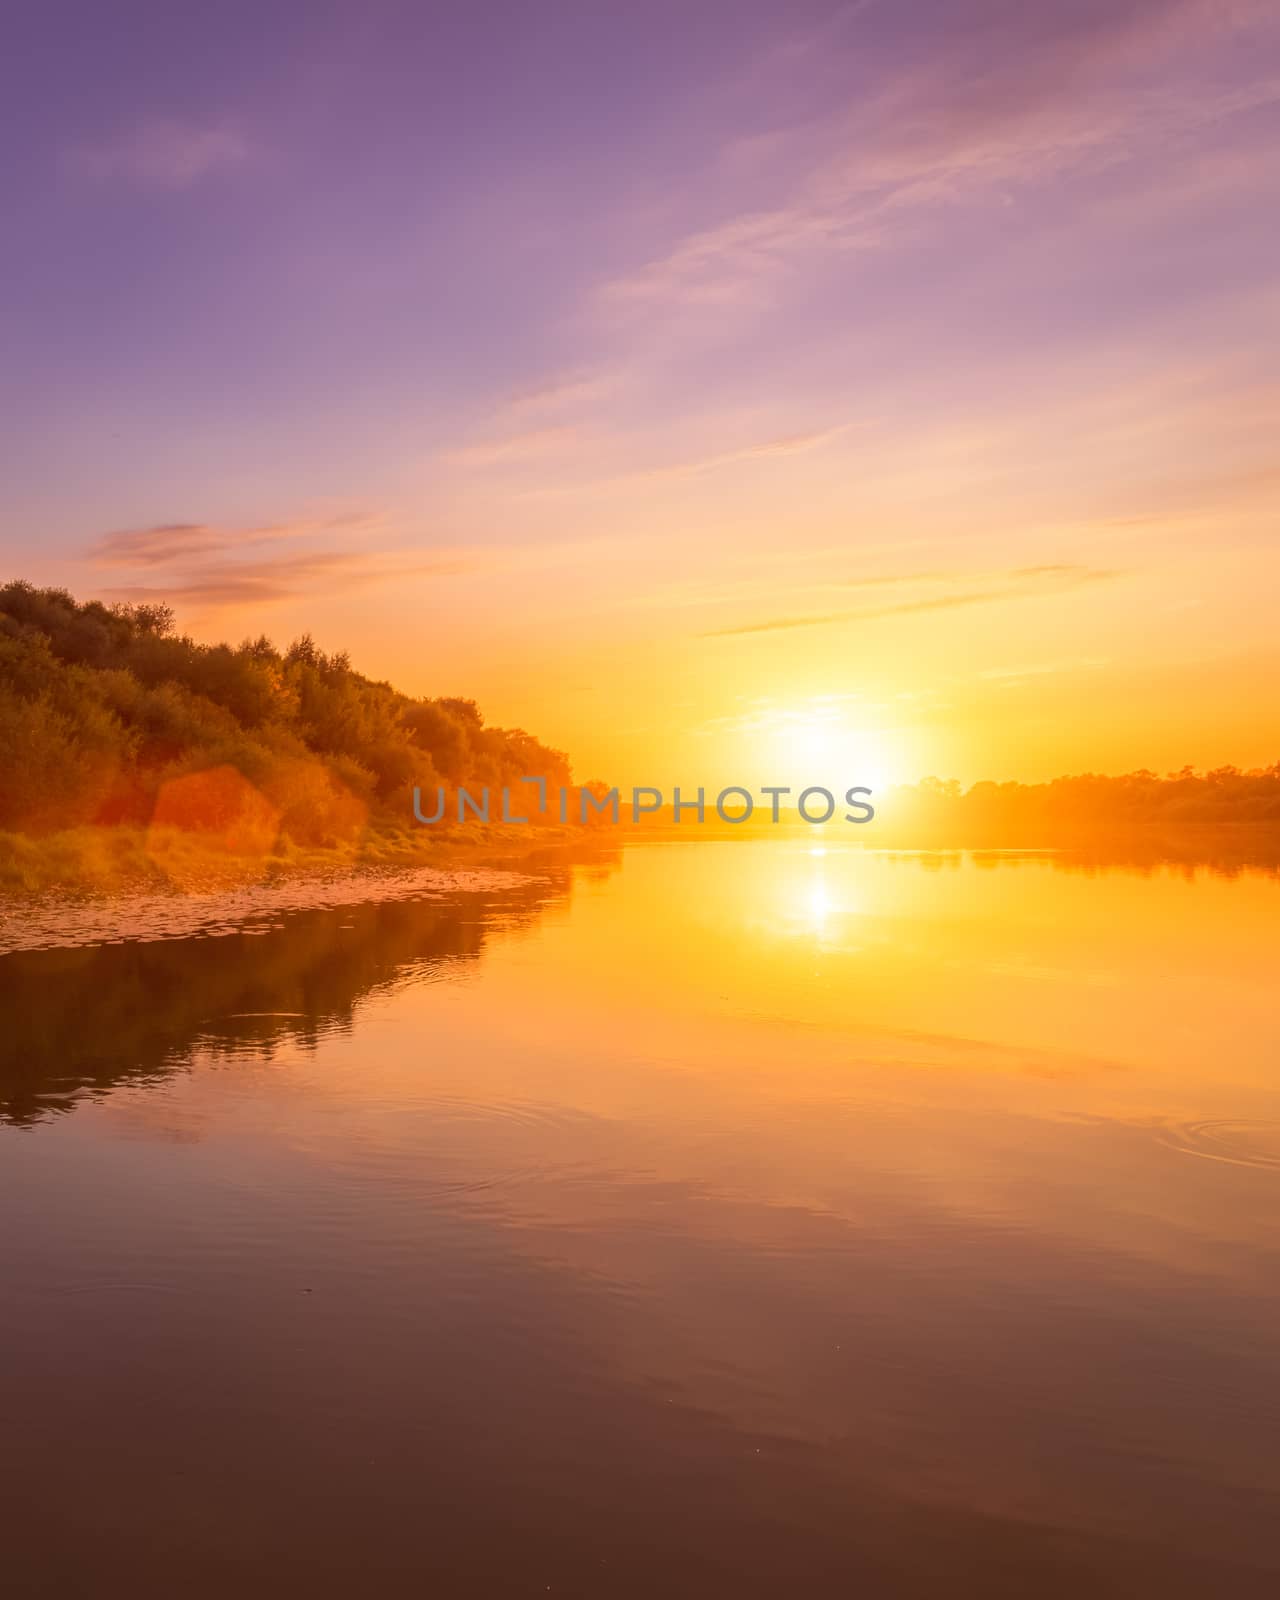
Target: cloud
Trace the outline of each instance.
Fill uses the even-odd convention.
[[[815,248],[858,245],[866,249],[882,241],[883,234],[870,228],[868,215],[855,239],[850,219],[841,222],[835,209],[797,206],[746,213],[685,237],[664,256],[657,257],[634,272],[605,283],[600,292],[602,303],[623,310],[656,302],[678,300],[694,307],[738,307],[752,305],[758,298],[762,282],[775,276],[788,262]]]
[[[130,601],[180,602],[207,607],[248,606],[282,602],[306,593],[343,592],[383,582],[423,576],[439,577],[454,576],[470,570],[469,564],[461,557],[443,557],[428,561],[412,560],[392,552],[317,552],[261,562],[231,562],[195,568],[166,585],[134,585],[109,590],[112,598]]]
[[[320,520],[311,519],[239,529],[220,528],[204,523],[173,523],[107,532],[92,543],[86,555],[94,564],[143,567],[162,566],[217,552],[224,552],[290,538],[371,527],[382,520],[376,513],[355,512]]]
[[[235,529],[191,522],[119,530],[103,535],[90,546],[86,556],[97,567],[130,569],[162,581],[136,583],[108,591],[113,599],[181,602],[208,607],[257,605],[283,601],[305,593],[346,592],[355,587],[422,576],[445,577],[472,570],[471,560],[454,552],[439,552],[426,559],[416,550],[371,548],[361,537],[379,528],[385,519],[378,512],[356,511],[341,515]],[[281,541],[328,540],[331,546],[279,552],[274,549]],[[331,547],[334,540],[344,541],[341,548]]]
[[[561,373],[511,394],[501,408],[501,413],[512,417],[561,411],[586,403],[600,400],[614,388],[618,381],[617,375],[583,368]]]
[[[722,574],[690,580],[669,580],[647,590],[627,594],[625,605],[633,609],[660,609],[666,611],[729,605],[761,591],[775,598],[783,590],[796,593],[844,591],[918,585],[930,582],[961,581],[963,574],[934,570],[869,575],[848,579],[805,578],[793,583],[794,569],[805,561],[847,557],[847,548],[827,549],[742,552],[734,562],[734,575]],[[777,571],[779,565],[788,569],[784,574]],[[765,570],[751,572],[750,567]]]
[[[884,607],[796,617],[777,618],[713,631],[702,636],[707,637],[725,637],[820,626],[853,621],[863,621],[910,613],[950,609],[1015,597],[1019,591],[1005,589],[964,595],[946,596]]]
[[[448,464],[468,468],[508,465],[538,460],[580,445],[586,440],[582,429],[566,424],[518,432],[481,441],[443,453],[440,459]]]
[[[844,423],[820,430],[778,436],[761,442],[703,456],[649,466],[603,477],[539,487],[527,491],[526,499],[553,499],[608,490],[623,489],[661,481],[693,478],[733,465],[796,455],[816,450],[848,431],[854,424]]]
[[[1083,0],[1073,7],[1020,6],[1005,0],[976,0],[953,20],[939,15],[928,54],[915,49],[914,31],[877,24],[873,14],[836,49],[852,83],[837,112],[810,116],[797,79],[794,105],[774,114],[778,125],[731,139],[689,186],[704,185],[710,206],[721,192],[733,195],[743,149],[766,143],[770,160],[751,204],[676,237],[665,250],[600,285],[597,303],[611,322],[658,310],[759,310],[789,276],[818,262],[899,243],[957,204],[984,200],[1008,204],[1027,185],[1078,171],[1107,169],[1141,152],[1161,154],[1183,135],[1211,129],[1227,117],[1278,101],[1280,86],[1263,51],[1247,57],[1239,47],[1255,24],[1268,28],[1268,7],[1259,0],[1240,0],[1227,11],[1210,0]],[[1251,77],[1205,78],[1206,56],[1233,48],[1251,64]]]
[[[1011,571],[1007,576],[1011,581],[1031,580],[1018,586],[1007,586],[972,592],[953,593],[883,606],[807,615],[779,617],[710,631],[701,636],[709,638],[728,637],[882,619],[897,616],[948,610],[1006,600],[1016,600],[1061,593],[1081,585],[1121,577],[1123,573],[1110,569],[1094,569],[1072,564],[1054,564]],[[1039,581],[1045,578],[1066,580],[1049,584]]]
[[[1075,672],[1099,670],[1111,666],[1111,657],[1079,657],[1009,668],[997,668],[981,670],[977,675],[979,679],[993,682],[1005,687],[1019,687],[1025,680]]]
[[[852,424],[845,423],[821,430],[781,436],[756,444],[665,467],[655,467],[643,475],[650,477],[696,475],[740,462],[801,454],[817,449],[849,430]]]
[[[160,566],[225,549],[229,544],[238,545],[255,543],[262,539],[285,536],[265,530],[255,530],[234,534],[204,524],[174,523],[136,529],[120,530],[103,535],[90,549],[89,558],[97,564],[141,567]]]
[[[103,535],[90,549],[89,556],[96,564],[136,566],[164,565],[174,560],[218,548],[223,537],[216,530],[204,524],[174,524],[118,531]]]
[[[618,374],[580,366],[551,373],[544,379],[499,398],[488,413],[486,435],[441,452],[438,458],[443,464],[470,469],[532,462],[596,441],[594,427],[580,419],[584,409],[594,409],[618,387]]]
[[[198,125],[167,119],[150,119],[100,144],[79,146],[69,153],[72,166],[98,180],[121,180],[142,186],[182,190],[212,175],[240,167],[250,159],[253,150],[242,133],[225,124]]]
[[[572,493],[581,488],[593,489],[659,479],[695,476],[729,465],[755,460],[795,455],[817,449],[850,429],[848,423],[816,431],[778,436],[762,442],[697,458],[658,465],[578,485],[560,486],[534,491],[535,495]],[[445,452],[440,459],[449,464],[472,469],[537,461],[582,448],[593,442],[593,436],[583,427],[566,423],[497,437]]]

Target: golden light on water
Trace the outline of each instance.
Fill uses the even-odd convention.
[[[810,929],[820,937],[826,933],[829,920],[836,908],[829,890],[824,880],[820,878],[810,882],[805,894],[804,905]]]
[[[859,911],[855,893],[856,871],[850,869],[849,852],[824,845],[812,845],[790,858],[790,868],[780,884],[787,911],[780,921],[780,929],[792,938],[813,940],[818,944],[835,947],[846,942],[850,921]]]

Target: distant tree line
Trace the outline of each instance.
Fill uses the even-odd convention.
[[[957,782],[928,778],[914,786],[895,789],[881,804],[879,816],[889,827],[964,838],[995,838],[1010,840],[1038,833],[1047,837],[1078,830],[1116,829],[1127,824],[1198,824],[1267,823],[1280,826],[1280,764],[1247,771],[1229,765],[1203,773],[1189,767],[1162,776],[1145,769],[1118,776],[1088,774],[1061,777],[1038,784],[983,781],[966,788]]]
[[[567,757],[522,730],[487,727],[474,701],[458,698],[415,698],[354,671],[345,653],[327,654],[306,634],[281,652],[264,636],[232,645],[203,645],[175,632],[171,608],[158,604],[78,603],[67,591],[16,581],[0,587],[0,829],[40,832],[88,823],[149,823],[166,795],[185,797],[164,815],[178,824],[220,826],[248,792],[261,799],[282,832],[300,844],[326,844],[378,811],[409,817],[413,785],[509,785],[525,775],[546,777],[549,786],[572,781]],[[198,774],[228,773],[237,781],[202,785]]]

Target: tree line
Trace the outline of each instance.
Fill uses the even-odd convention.
[[[487,726],[474,700],[453,697],[415,698],[355,671],[345,653],[325,653],[308,634],[279,651],[265,635],[234,645],[205,645],[175,631],[173,612],[163,604],[78,603],[68,591],[16,581],[0,587],[0,828],[32,834],[89,824],[149,823],[159,815],[180,826],[222,827],[249,794],[268,809],[278,831],[300,844],[329,844],[378,812],[408,817],[414,785],[504,785],[527,775],[546,777],[549,786],[571,782],[568,758],[524,731]],[[205,782],[211,772],[231,781]]]
[[[879,814],[896,827],[963,838],[1019,838],[1037,831],[1047,837],[1079,829],[1114,829],[1129,824],[1280,824],[1280,764],[1246,771],[1229,765],[1202,773],[1190,767],[1162,775],[1146,769],[1115,776],[1089,773],[1034,783],[981,781],[966,788],[954,780],[924,779],[921,783],[889,792]]]

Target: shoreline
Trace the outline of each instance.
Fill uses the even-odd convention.
[[[909,829],[887,824],[860,829],[791,824],[768,828],[661,825],[609,827],[477,824],[440,831],[391,825],[368,829],[354,839],[322,847],[300,847],[285,839],[269,851],[235,851],[202,834],[174,829],[93,825],[37,836],[0,832],[0,912],[44,895],[121,895],[140,892],[191,894],[332,877],[336,873],[430,868],[444,871],[513,867],[581,852],[609,853],[633,844],[777,841],[827,847],[850,845],[876,853],[930,856],[1060,854],[1078,862],[1207,865],[1224,871],[1236,867],[1280,868],[1280,827],[1268,822],[1167,824],[1153,821],[1101,828]]]
[[[594,837],[577,828],[482,825],[432,834],[423,829],[371,828],[352,840],[327,846],[298,846],[285,839],[269,851],[241,851],[225,848],[207,835],[175,829],[88,825],[38,836],[0,832],[0,907],[50,893],[119,895],[142,891],[192,893],[264,885],[366,870],[436,868],[444,871],[501,866]]]

